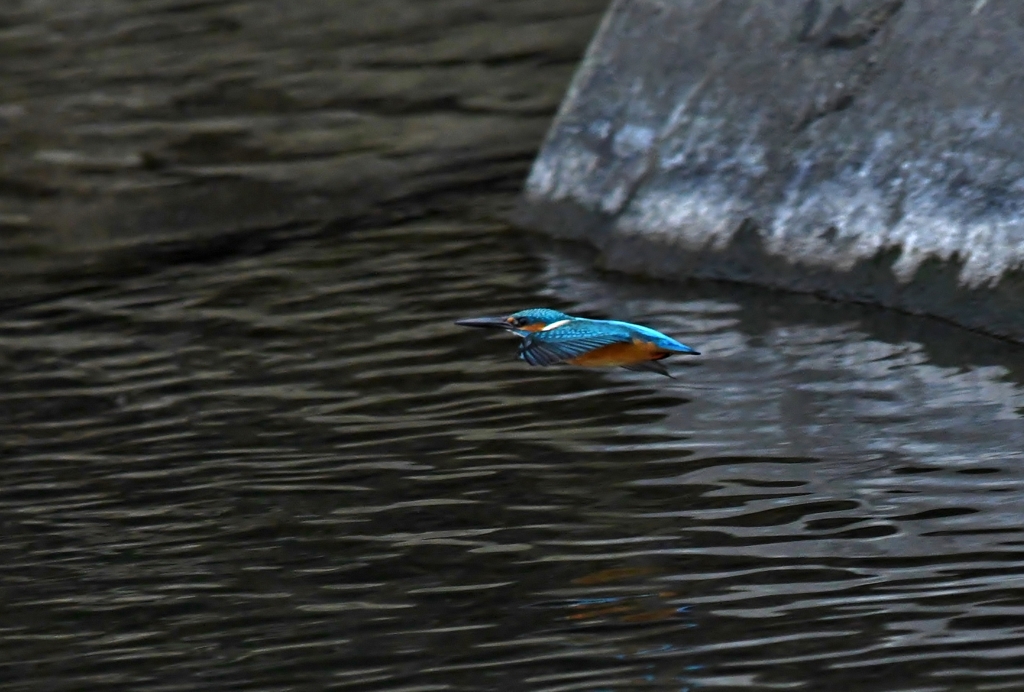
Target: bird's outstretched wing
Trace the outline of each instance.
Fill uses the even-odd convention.
[[[604,346],[617,343],[630,343],[633,337],[628,330],[615,327],[611,328],[584,320],[577,320],[550,330],[531,333],[519,345],[519,358],[532,365],[546,366],[567,361]]]

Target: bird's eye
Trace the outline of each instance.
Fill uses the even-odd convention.
[[[512,322],[514,326],[519,327],[524,326],[528,321],[526,318],[521,317],[517,318],[513,318]]]

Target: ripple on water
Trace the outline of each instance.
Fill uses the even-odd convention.
[[[941,690],[1013,688],[1024,669],[1024,537],[1019,520],[1024,440],[1019,350],[910,317],[705,284],[670,287],[597,276],[564,250],[525,250],[503,228],[487,225],[422,223],[306,241],[265,255],[171,268],[16,310],[0,317],[0,356],[8,374],[0,399],[6,456],[0,494],[6,606],[0,634],[10,689],[213,688],[630,690],[753,689]],[[543,304],[649,323],[701,348],[707,356],[674,365],[678,381],[638,373],[531,369],[514,360],[514,342],[452,327],[453,318]]]

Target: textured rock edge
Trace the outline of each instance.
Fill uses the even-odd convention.
[[[561,238],[587,241],[598,249],[607,268],[667,279],[702,278],[746,282],[781,289],[813,293],[835,299],[876,304],[915,313],[931,315],[984,332],[1024,343],[1024,275],[1013,256],[1003,259],[1002,271],[970,281],[970,259],[957,251],[919,253],[908,270],[906,247],[882,242],[851,260],[827,262],[781,253],[769,246],[774,240],[754,215],[738,214],[726,203],[713,219],[697,218],[695,224],[667,227],[664,217],[645,226],[628,207],[639,188],[653,177],[647,168],[636,174],[635,159],[653,156],[650,151],[623,151],[624,133],[638,131],[628,117],[616,123],[604,149],[587,140],[585,117],[594,117],[593,90],[601,97],[623,93],[607,86],[607,73],[614,69],[625,23],[634,19],[638,7],[663,5],[653,0],[615,3],[609,10],[568,93],[536,163],[516,214],[516,222]],[[614,200],[623,194],[611,184],[632,176],[623,204]],[[590,158],[589,168],[573,170],[574,162]],[[875,12],[886,3],[862,3]],[[699,182],[683,194],[701,193]],[[950,221],[968,228],[963,216]],[[812,230],[818,235],[829,232],[826,227]],[[654,118],[654,129],[662,125]],[[595,176],[594,169],[606,167]]]

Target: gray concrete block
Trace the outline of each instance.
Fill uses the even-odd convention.
[[[602,250],[608,266],[665,277],[697,276],[753,282],[932,314],[999,335],[1024,339],[1024,4],[997,0],[619,0],[611,6],[567,95],[528,180],[521,214],[526,222],[558,235],[588,239]]]

